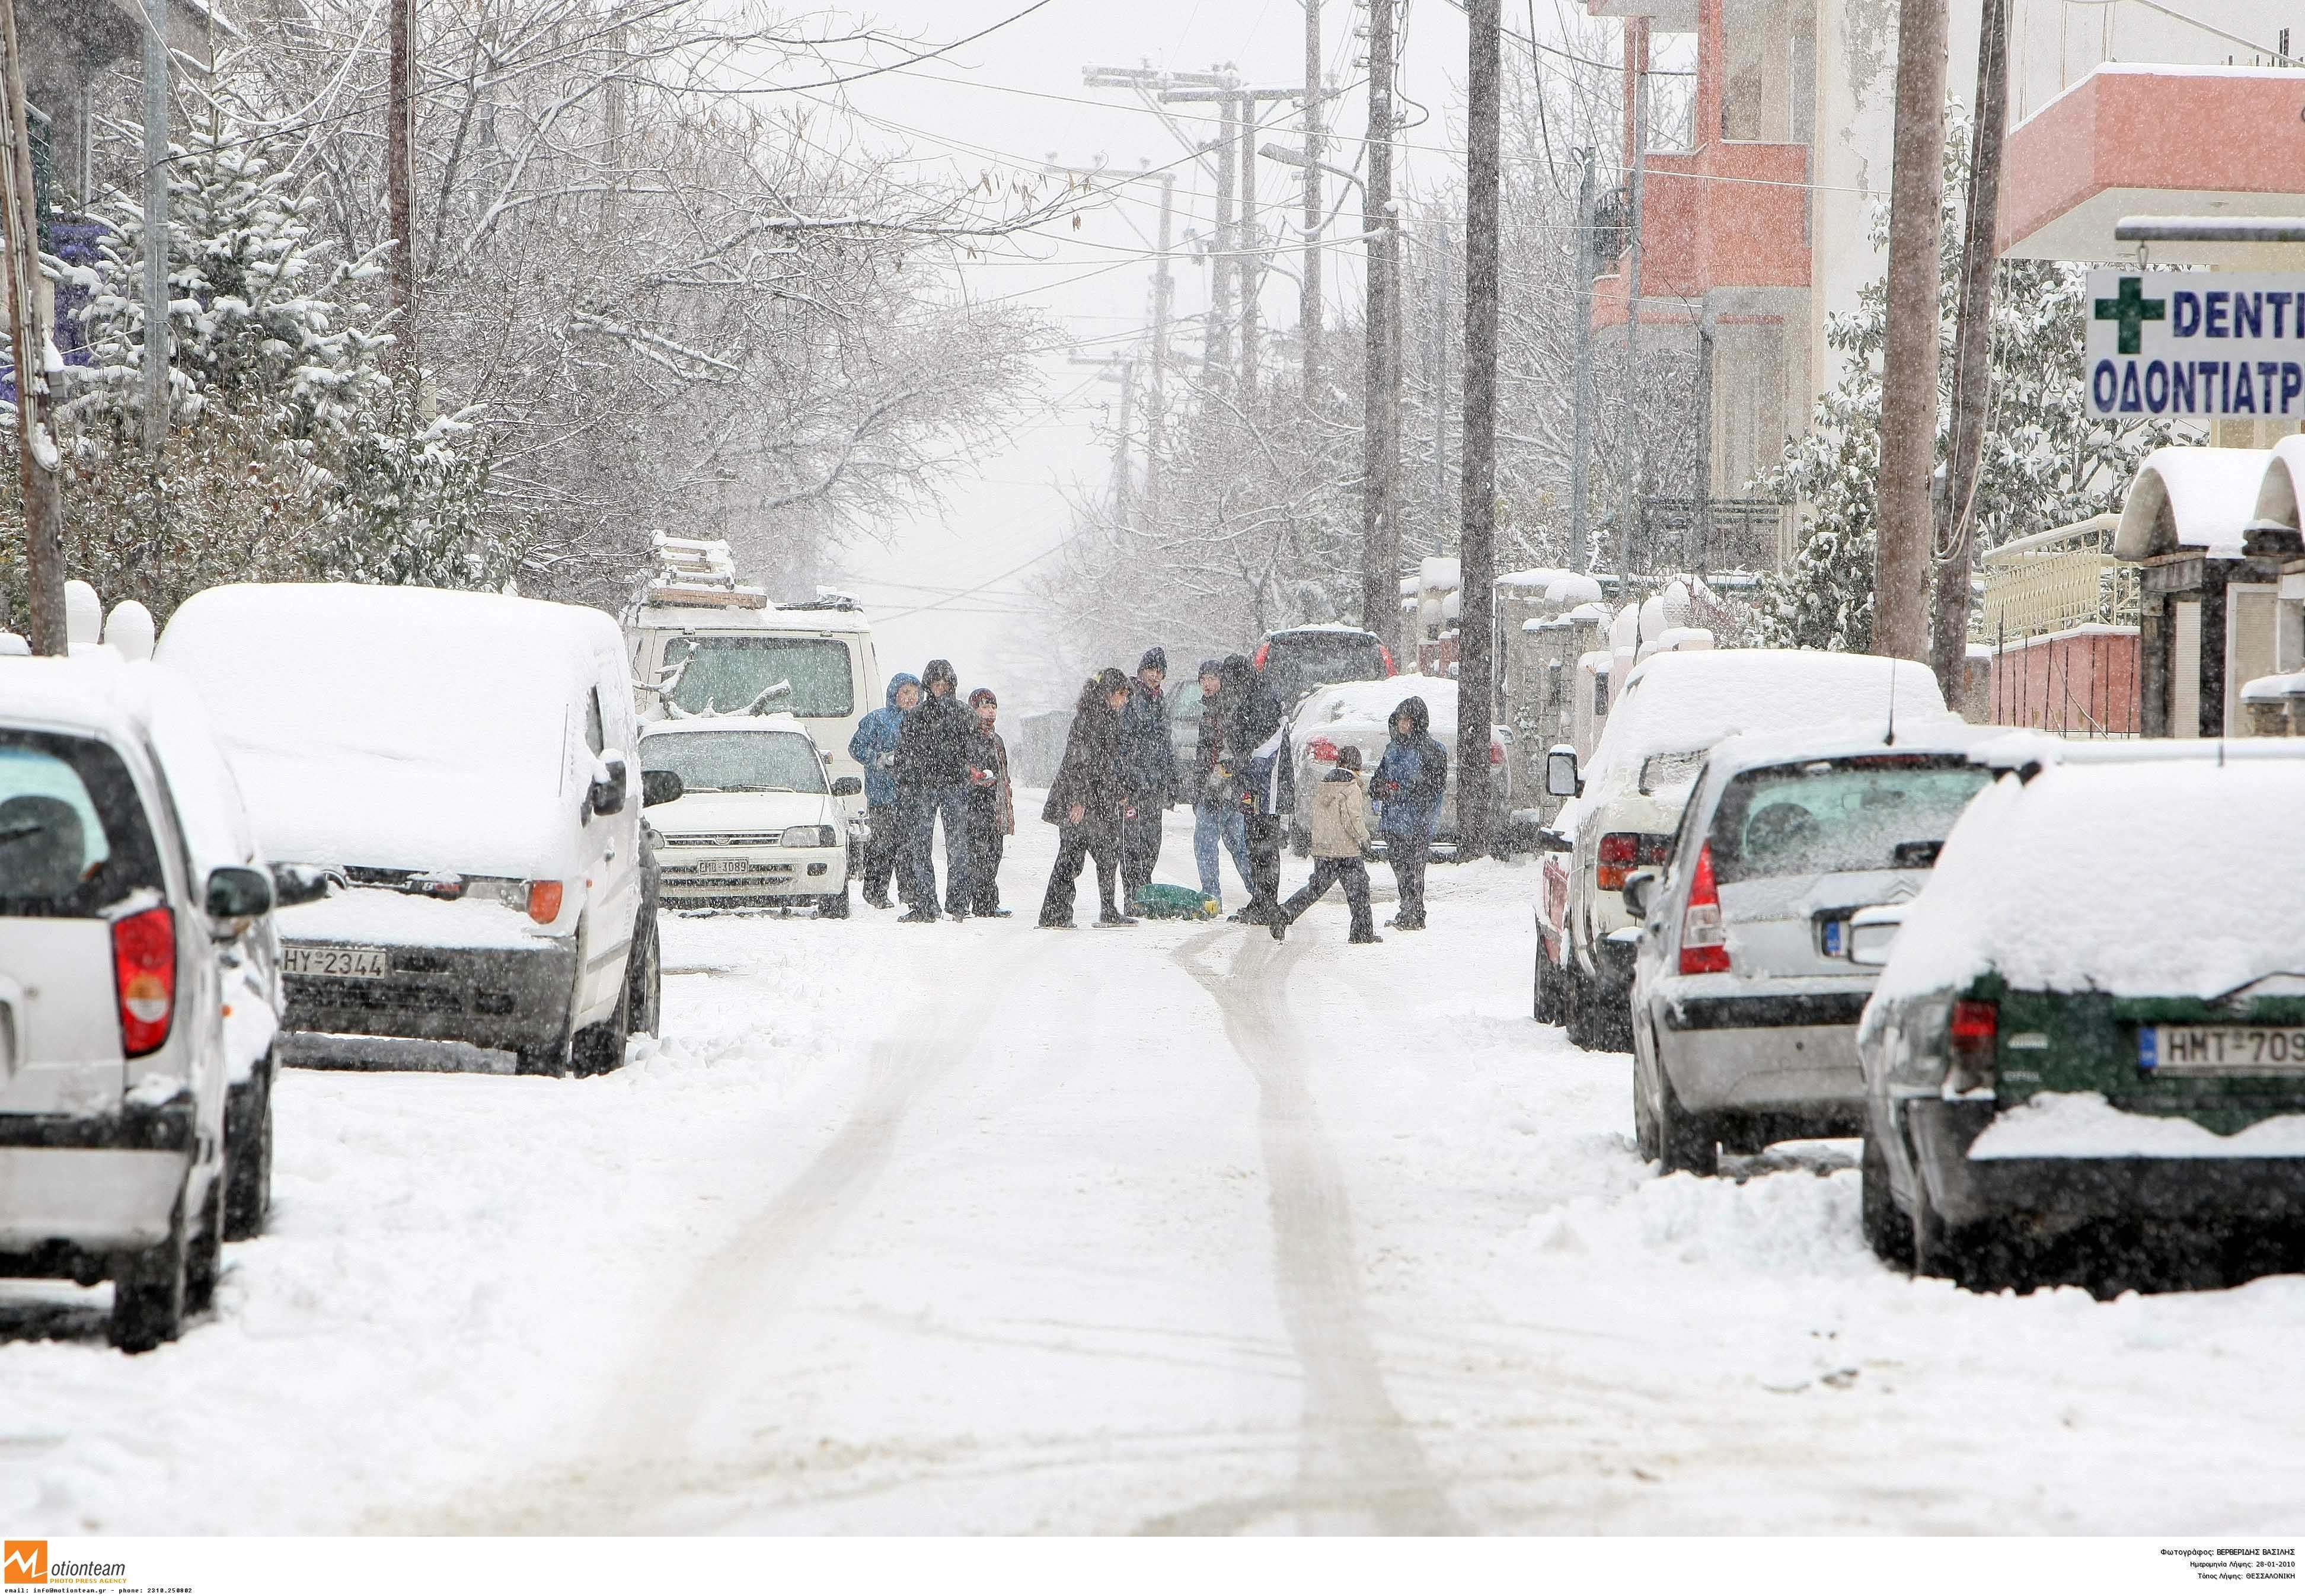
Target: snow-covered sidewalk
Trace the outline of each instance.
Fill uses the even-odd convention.
[[[2305,1484],[2294,1342],[2305,1279],[2102,1303],[2076,1290],[1985,1299],[1884,1270],[1862,1245],[1851,1148],[1824,1142],[1731,1163],[1738,1179],[1654,1178],[1631,1150],[1628,1060],[1579,1053],[1528,1019],[1531,868],[1434,868],[1431,931],[1352,949],[1333,896],[1282,944],[1230,924],[1042,934],[1030,926],[1054,837],[1028,821],[1003,872],[1015,920],[931,927],[724,914],[667,921],[666,1040],[599,1081],[293,1070],[282,1081],[275,1233],[230,1252],[217,1310],[171,1349],[129,1360],[101,1345],[102,1291],[0,1285],[0,1517],[53,1533],[388,1531],[1932,1531],[2239,1534],[2290,1522]],[[1187,834],[1172,824],[1163,878],[1189,871]]]

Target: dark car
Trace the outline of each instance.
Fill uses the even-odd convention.
[[[1384,680],[1395,675],[1395,664],[1389,650],[1374,633],[1359,628],[1324,623],[1269,632],[1251,660],[1283,706],[1291,706],[1314,687],[1351,682]]]

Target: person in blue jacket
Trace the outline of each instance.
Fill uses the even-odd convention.
[[[1425,879],[1426,864],[1440,816],[1447,774],[1448,752],[1429,733],[1429,709],[1420,696],[1402,700],[1391,717],[1391,735],[1370,786],[1381,807],[1379,828],[1396,881],[1399,905],[1389,926],[1404,930],[1422,930],[1425,925]]]
[[[897,673],[888,684],[886,706],[862,717],[848,746],[849,756],[862,765],[871,836],[864,853],[863,898],[874,908],[891,908],[888,887],[897,865],[902,829],[901,811],[894,769],[895,755],[904,716],[919,704],[921,689],[918,678],[908,673]],[[898,890],[909,906],[912,898],[909,878],[898,879]]]

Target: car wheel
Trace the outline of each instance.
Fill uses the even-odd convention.
[[[661,956],[659,933],[654,916],[645,914],[634,935],[635,955],[628,962],[628,985],[629,1028],[632,1032],[658,1035],[661,1015]]]
[[[1637,1154],[1645,1163],[1656,1163],[1662,1159],[1662,1147],[1657,1118],[1649,1087],[1648,1065],[1637,1049],[1632,1077],[1633,1111]]]
[[[633,983],[628,978],[623,987],[616,1010],[608,1019],[576,1032],[572,1047],[572,1074],[585,1077],[605,1074],[620,1068],[625,1061],[627,1041],[632,1031],[634,998]]]
[[[114,1346],[131,1354],[146,1352],[176,1339],[181,1334],[187,1308],[188,1284],[188,1248],[181,1200],[168,1241],[140,1256],[115,1279],[114,1304],[108,1326],[108,1338]]]
[[[225,1173],[220,1169],[217,1177],[211,1181],[199,1219],[186,1244],[184,1307],[187,1313],[204,1312],[210,1307],[221,1270],[223,1238],[223,1212],[226,1184]]]
[[[1868,1132],[1863,1140],[1860,1164],[1861,1192],[1860,1209],[1863,1232],[1869,1247],[1883,1262],[1896,1268],[1909,1269],[1913,1266],[1913,1230],[1910,1223],[1898,1208],[1890,1186],[1885,1155],[1877,1136]]]
[[[223,1238],[233,1243],[253,1239],[263,1234],[272,1197],[273,1127],[270,1112],[272,1067],[268,1060],[259,1066],[257,1078],[238,1137],[227,1145]]]
[[[563,1078],[570,1073],[573,1049],[570,1037],[565,1032],[555,1040],[517,1049],[515,1057],[515,1074]]]
[[[1555,1025],[1562,1023],[1565,1018],[1561,972],[1558,964],[1549,956],[1540,937],[1535,957],[1533,1016],[1536,1023]]]
[[[1704,1176],[1715,1176],[1718,1170],[1718,1139],[1712,1126],[1703,1116],[1691,1114],[1680,1103],[1667,1071],[1659,1060],[1656,1073],[1659,1084],[1657,1125],[1662,1173],[1670,1174],[1679,1170]]]
[[[844,920],[851,917],[851,895],[845,889],[841,894],[827,896],[820,900],[819,912],[821,918]]]
[[[1585,1050],[1604,1050],[1605,1045],[1601,1031],[1596,984],[1586,978],[1579,966],[1572,946],[1561,978],[1562,999],[1565,1029],[1570,1043]]]

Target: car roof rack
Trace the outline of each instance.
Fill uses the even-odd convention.
[[[765,590],[738,583],[731,548],[725,540],[671,537],[659,529],[651,534],[651,552],[656,567],[644,597],[644,604],[764,609],[770,607]]]

